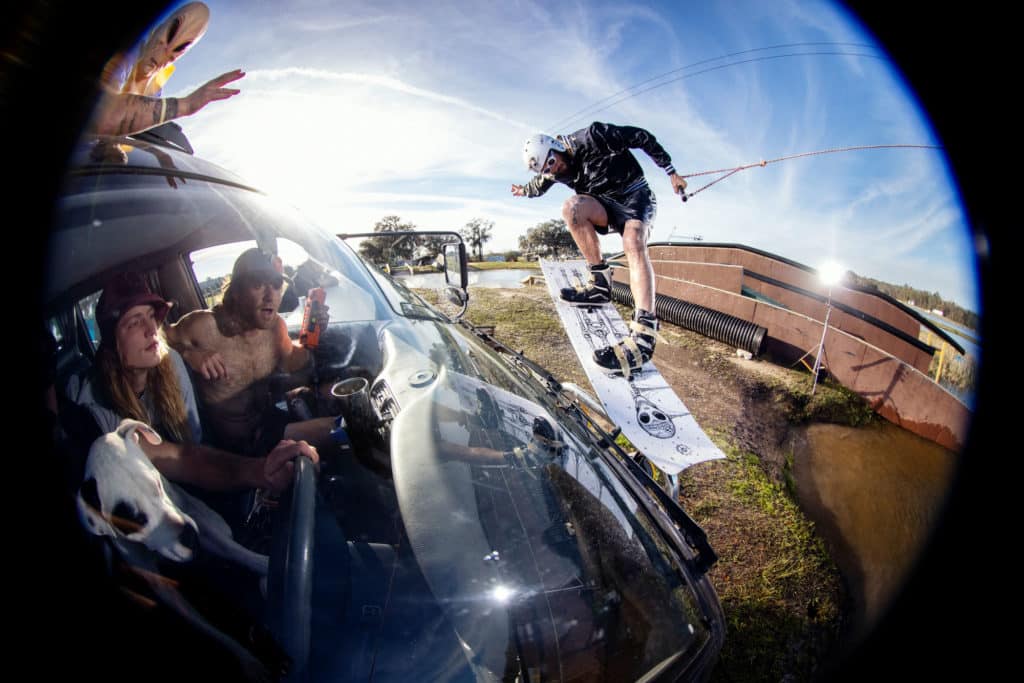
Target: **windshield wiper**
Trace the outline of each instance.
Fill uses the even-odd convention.
[[[543,367],[528,358],[520,352],[515,351],[504,344],[482,329],[465,320],[458,321],[491,348],[499,352],[500,357],[505,359],[509,366],[521,372],[526,376],[539,382],[544,385],[548,392],[557,396],[561,395],[562,389],[561,383]]]
[[[442,315],[432,308],[424,304],[415,304],[403,301],[401,304],[402,314],[407,317],[415,319],[429,320],[443,322],[448,321]]]

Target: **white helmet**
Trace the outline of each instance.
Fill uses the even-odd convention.
[[[527,168],[537,173],[541,173],[550,152],[553,150],[560,152],[565,152],[566,148],[564,144],[555,138],[548,135],[539,133],[532,136],[527,139],[524,146],[523,158]]]

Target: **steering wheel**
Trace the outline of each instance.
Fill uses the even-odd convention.
[[[273,525],[268,582],[268,626],[293,661],[286,680],[299,681],[306,679],[311,633],[311,602],[313,582],[314,535],[317,481],[314,466],[311,460],[302,456],[295,458],[295,470],[292,486],[280,497],[280,506]]]

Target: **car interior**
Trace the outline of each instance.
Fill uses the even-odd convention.
[[[449,628],[451,648],[437,649],[437,634],[445,618],[438,606],[427,610],[421,597],[430,593],[403,536],[389,465],[386,423],[371,430],[349,429],[348,458],[321,463],[320,492],[315,504],[333,508],[333,515],[316,515],[311,523],[317,552],[312,591],[320,604],[347,605],[348,613],[311,609],[306,665],[326,675],[325,680],[364,679],[371,669],[384,679],[390,667],[402,671],[403,655],[375,661],[373,655],[388,644],[370,642],[384,633],[405,657],[416,657],[418,671],[443,652],[459,652],[455,631]],[[143,272],[152,290],[174,304],[164,324],[173,323],[190,311],[211,306],[218,294],[211,250],[218,250],[224,276],[238,253],[255,244],[250,238],[224,244],[196,240],[111,266],[67,288],[48,311],[47,326],[56,343],[55,376],[60,423],[74,456],[68,481],[80,482],[88,446],[100,433],[88,410],[77,404],[73,392],[92,367],[99,340],[94,315],[102,284],[109,274],[121,269]],[[349,299],[349,312],[356,309],[355,321],[334,319],[321,338],[314,379],[310,371],[296,376],[279,376],[271,385],[278,407],[287,407],[296,421],[306,416],[285,400],[284,392],[298,384],[312,388],[316,395],[304,403],[313,415],[340,415],[341,407],[330,391],[333,384],[359,376],[371,382],[382,372],[384,360],[379,342],[381,322],[374,319],[372,302]],[[182,584],[190,589],[163,600],[170,604],[183,595],[192,607],[204,606],[214,619],[198,625],[173,613],[171,620],[184,630],[224,629],[232,637],[246,636],[248,649],[262,654],[264,666],[281,666],[281,649],[255,626],[272,620],[265,587],[223,567],[216,585],[205,585],[192,573]],[[249,512],[234,536],[254,550],[270,553],[275,529],[252,495],[241,502]],[[143,599],[161,601],[161,591],[140,583],[136,571],[120,571],[117,578]],[[135,556],[130,562],[179,581],[182,568],[156,558]],[[230,609],[210,607],[225,586],[231,586],[229,594],[249,611],[247,618],[224,618]],[[262,244],[287,257],[291,246],[295,260],[284,263],[297,270],[309,257],[282,238],[280,244]],[[434,633],[432,646],[419,652],[408,648],[409,639],[422,632]],[[292,338],[298,339],[302,305],[285,315]],[[374,397],[379,415],[388,416],[386,385],[377,385]],[[402,625],[398,632],[380,630],[381,615],[387,602],[393,623]],[[186,486],[217,509],[223,509],[223,499]],[[439,673],[452,665],[446,653],[437,664]],[[232,620],[248,626],[230,630]],[[353,594],[361,597],[358,601],[343,599]],[[225,240],[224,231],[219,231],[216,240]]]

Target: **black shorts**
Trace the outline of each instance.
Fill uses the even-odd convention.
[[[645,179],[635,183],[620,194],[598,195],[592,196],[604,207],[608,217],[608,226],[594,226],[597,233],[604,235],[612,231],[623,234],[626,221],[631,220],[639,220],[647,227],[651,226],[656,216],[657,208],[656,198]]]

